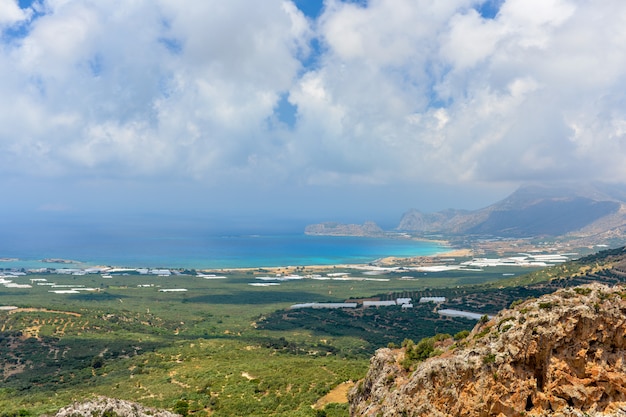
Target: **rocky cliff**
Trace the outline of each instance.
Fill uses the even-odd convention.
[[[58,411],[53,417],[151,417],[181,417],[180,415],[169,412],[146,407],[132,402],[103,397],[100,397],[93,400],[75,403]]]
[[[350,393],[351,415],[360,416],[626,416],[626,289],[620,286],[610,287],[598,284],[586,286],[567,289],[519,304],[515,308],[503,311],[490,321],[478,324],[466,338],[460,341],[444,340],[434,350],[435,356],[417,364],[407,360],[407,349],[380,349],[372,359],[368,374]]]

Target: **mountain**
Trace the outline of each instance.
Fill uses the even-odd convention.
[[[523,186],[503,200],[485,208],[473,211],[447,210],[434,213],[423,213],[417,210],[411,210],[403,215],[397,229],[401,231],[424,233],[440,233],[454,235],[484,235],[513,238],[548,236],[562,236],[575,233],[582,236],[601,235],[617,231],[623,234],[626,230],[626,188],[618,185],[595,184],[571,185],[531,185]]]
[[[380,349],[371,360],[368,374],[350,392],[350,410],[352,416],[485,416],[622,416],[626,407],[626,352],[624,312],[626,308],[626,292],[622,286],[610,286],[596,284],[564,289],[537,299],[528,300],[501,312],[495,318],[481,320],[465,338],[434,337],[417,343],[407,342],[402,349]]]

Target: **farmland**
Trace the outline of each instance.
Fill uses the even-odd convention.
[[[312,407],[319,399],[344,382],[363,378],[373,350],[391,343],[399,344],[406,338],[418,339],[440,332],[452,333],[473,327],[473,320],[439,316],[433,303],[416,304],[413,309],[402,309],[398,306],[348,310],[288,310],[295,303],[339,302],[407,295],[435,296],[448,293],[455,288],[478,288],[482,284],[502,279],[504,274],[520,274],[529,270],[507,266],[468,271],[458,270],[422,273],[389,270],[366,275],[361,269],[329,267],[326,271],[298,269],[301,279],[284,279],[269,287],[249,285],[268,281],[259,279],[277,271],[258,270],[206,271],[214,274],[180,271],[170,277],[131,273],[103,275],[34,274],[12,277],[14,287],[0,287],[0,305],[19,308],[0,312],[0,352],[4,379],[0,393],[0,408],[7,414],[38,415],[51,412],[73,401],[95,395],[106,395],[171,410],[188,410],[189,415],[201,416],[254,415],[347,415],[346,405],[333,403],[315,411]],[[282,277],[294,276],[295,270],[278,271]]]

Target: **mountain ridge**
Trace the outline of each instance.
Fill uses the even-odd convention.
[[[397,228],[398,231],[420,233],[441,233],[451,235],[470,235],[495,236],[509,238],[519,238],[548,236],[555,237],[572,235],[579,231],[584,235],[598,235],[617,228],[623,233],[626,228],[626,189],[620,186],[601,184],[585,184],[581,185],[524,185],[504,199],[484,208],[471,211],[449,209],[434,213],[423,213],[415,208],[404,213]]]
[[[576,184],[569,184],[531,184],[522,186],[505,198],[488,206],[474,210],[456,209],[452,208],[428,213],[415,209],[408,210],[401,217],[397,227],[392,230],[384,230],[373,222],[366,222],[362,225],[333,222],[325,222],[306,226],[304,231],[306,235],[379,237],[441,235],[453,241],[482,239],[486,237],[516,239],[539,238],[545,237],[579,241],[582,246],[611,243],[612,247],[626,243],[626,186],[619,184],[596,183]]]

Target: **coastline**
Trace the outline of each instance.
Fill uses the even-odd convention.
[[[360,269],[366,266],[378,266],[391,267],[394,262],[401,266],[419,259],[446,256],[454,252],[446,241],[409,237],[391,239],[387,237],[377,238],[347,237],[321,237],[291,236],[258,236],[253,239],[245,238],[228,239],[218,242],[226,245],[230,252],[225,251],[213,253],[210,246],[202,247],[190,246],[193,242],[185,242],[186,246],[176,246],[169,248],[165,243],[157,248],[162,255],[153,255],[145,256],[146,250],[140,247],[136,255],[130,257],[121,248],[123,256],[119,257],[116,253],[97,252],[98,248],[94,247],[91,251],[99,253],[90,260],[84,260],[92,257],[87,254],[80,256],[73,252],[64,253],[66,257],[58,256],[50,256],[38,258],[28,257],[8,256],[0,259],[0,269],[9,270],[89,270],[111,268],[146,269],[169,269],[173,271],[193,270],[202,271],[241,271],[245,272],[259,270],[270,272],[279,271],[322,271],[336,269]],[[379,255],[386,252],[391,255]],[[241,241],[242,249],[238,246]]]
[[[252,267],[196,268],[150,267],[134,267],[110,265],[96,265],[84,267],[79,267],[80,263],[72,265],[77,267],[73,268],[66,264],[59,268],[48,267],[47,269],[54,270],[73,269],[85,271],[97,269],[106,270],[142,270],[165,269],[173,271],[192,270],[202,273],[255,273],[283,275],[285,274],[308,273],[320,273],[335,270],[357,270],[377,268],[384,269],[394,269],[402,267],[421,266],[445,260],[449,260],[450,257],[471,257],[473,252],[469,249],[456,249],[426,256],[403,257],[391,256],[378,259],[372,262],[358,263],[319,264],[303,265],[256,266]],[[28,271],[32,273],[39,267]]]
[[[406,256],[394,256],[392,255],[376,259],[368,262],[358,263],[317,264],[294,266],[290,265],[274,266],[237,267],[229,268],[207,268],[198,270],[209,272],[237,272],[241,271],[245,272],[262,270],[267,272],[294,271],[310,270],[317,271],[325,271],[331,269],[362,269],[367,266],[375,267],[377,266],[387,268],[407,266],[419,266],[425,263],[429,264],[442,258],[460,257],[461,258],[469,258],[474,256],[474,251],[470,248],[453,248],[449,241],[440,239],[433,240],[421,237],[407,236],[397,236],[393,237],[389,236],[342,236],[324,235],[327,237],[351,237],[377,239],[389,239],[408,240],[433,244],[442,247],[443,251],[428,255]],[[311,236],[321,236],[319,235],[308,235]]]

